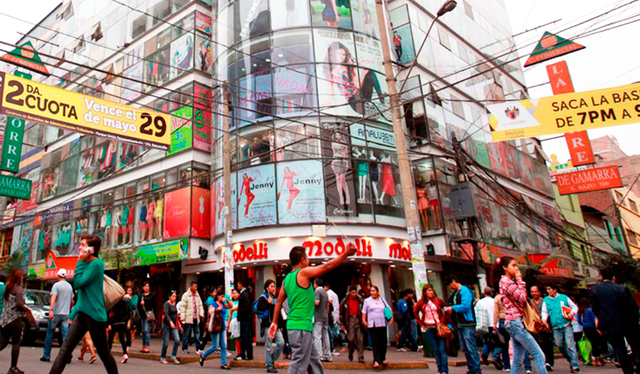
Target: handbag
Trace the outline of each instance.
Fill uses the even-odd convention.
[[[145,312],[146,317],[146,321],[149,322],[154,322],[156,321],[156,317],[154,311],[152,310],[150,310]]]
[[[389,322],[393,317],[393,313],[391,309],[387,303],[386,300],[382,299],[385,305],[384,312],[384,316],[387,322]]]
[[[114,280],[106,275],[104,275],[104,284],[103,288],[104,302],[106,310],[110,309],[116,304],[124,298],[125,292],[123,288]]]
[[[533,334],[537,334],[544,329],[544,325],[540,315],[537,310],[532,306],[528,300],[525,303],[523,311],[524,316],[523,320],[526,330]]]
[[[429,310],[432,315],[433,318],[436,323],[437,335],[441,338],[448,339],[451,337],[452,333],[451,329],[445,324],[440,322],[439,317],[437,320],[435,317],[432,310],[428,307],[428,302],[424,304],[426,309]]]
[[[223,323],[222,312],[218,312],[213,308],[211,308],[211,312],[209,314],[209,320],[207,323],[207,331],[210,333],[214,334],[219,333],[222,331],[223,327]]]

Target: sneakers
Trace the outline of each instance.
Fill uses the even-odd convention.
[[[202,355],[203,351],[199,349],[197,349],[196,352],[197,355]],[[219,354],[219,351],[218,352]]]
[[[399,352],[408,352],[409,350],[409,349],[402,347],[404,348],[400,348],[396,350]]]
[[[92,356],[89,361],[89,364],[93,364],[97,359],[97,356]]]
[[[278,373],[278,370],[274,368],[276,367],[270,367],[268,368],[267,368],[266,372],[271,373]]]
[[[553,371],[554,369],[554,367],[548,363],[546,363],[546,367],[547,371]]]
[[[50,362],[51,360],[52,359],[43,356],[43,357],[40,358],[40,361],[43,362]]]
[[[150,353],[149,347],[147,346],[143,346],[141,350],[140,349],[140,353]]]
[[[509,372],[512,371],[508,368],[503,368],[502,371],[505,372]]]
[[[241,356],[237,356],[233,359],[236,361],[243,361],[243,358]]]
[[[573,368],[571,369],[571,373],[580,373],[581,371],[582,370],[578,367],[579,368]]]
[[[532,374],[532,371],[531,370],[527,370],[526,373],[527,374]]]
[[[183,352],[186,356],[187,355],[191,353],[187,350],[183,350]]]
[[[166,359],[162,359],[161,362],[161,364],[166,365],[168,364],[168,361]]]
[[[206,359],[206,358],[201,356],[199,360],[199,363],[201,367],[203,366]]]
[[[334,356],[340,356],[340,352],[336,351],[338,350],[333,350],[331,354]]]
[[[24,374],[25,372],[21,370],[17,367],[14,367],[9,369],[8,374]]]
[[[123,364],[127,363],[129,356],[126,354],[125,353],[122,357],[121,363]]]

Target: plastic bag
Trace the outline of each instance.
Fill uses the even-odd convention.
[[[583,334],[581,339],[578,342],[579,353],[583,359],[585,364],[589,364],[591,360],[592,354],[592,347],[591,342],[587,339],[585,335]]]

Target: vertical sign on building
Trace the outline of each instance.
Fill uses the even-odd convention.
[[[22,152],[23,140],[26,120],[13,117],[8,117],[5,131],[5,135],[3,143],[2,156],[0,163],[0,170],[8,171],[16,174],[19,170],[20,159]],[[16,75],[29,80],[33,77],[29,74],[16,71],[15,74]]]
[[[587,131],[580,131],[564,134],[570,154],[573,166],[578,166],[591,164],[595,163],[595,159],[592,150]],[[566,61],[562,61],[547,66],[547,70],[553,94],[556,95],[575,92]]]

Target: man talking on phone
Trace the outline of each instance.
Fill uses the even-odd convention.
[[[61,374],[70,358],[73,351],[88,330],[98,354],[103,363],[108,374],[118,374],[117,365],[108,348],[106,332],[107,324],[107,314],[104,302],[104,263],[98,256],[101,246],[101,239],[93,235],[86,235],[81,238],[80,251],[74,277],[74,285],[78,295],[78,299],[69,316],[73,321],[66,338],[50,370],[50,374]]]

